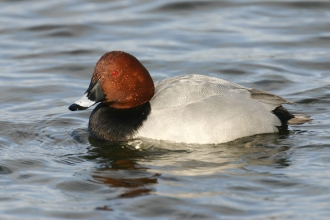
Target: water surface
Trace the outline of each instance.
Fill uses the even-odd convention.
[[[0,9],[0,86],[1,90],[0,103],[0,219],[11,219],[187,219],[326,219],[330,214],[330,137],[329,133],[330,121],[329,113],[330,93],[330,2],[324,1],[111,1],[48,1],[29,0],[25,1],[2,1]],[[81,96],[87,88],[95,63],[104,53],[113,50],[123,50],[136,56],[147,68],[155,81],[183,74],[201,74],[219,77],[246,86],[271,92],[295,102],[298,106],[286,106],[290,111],[312,116],[314,122],[300,126],[291,126],[288,133],[258,135],[219,145],[188,145],[154,141],[136,140],[129,143],[115,144],[103,144],[89,137],[87,130],[88,117],[91,111],[71,112],[66,108]]]

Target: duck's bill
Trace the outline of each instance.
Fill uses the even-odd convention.
[[[96,102],[91,100],[87,97],[87,93],[85,93],[83,97],[71,105],[69,106],[69,110],[73,111],[80,110],[84,110],[90,107],[96,103]]]
[[[80,110],[84,110],[99,102],[103,101],[105,97],[104,93],[102,91],[100,84],[100,80],[99,80],[94,83],[91,82],[89,87],[83,97],[71,105],[69,106],[69,110],[73,111]]]

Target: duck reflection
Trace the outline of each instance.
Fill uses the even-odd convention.
[[[100,168],[93,172],[92,177],[95,181],[103,183],[111,187],[124,188],[123,192],[117,197],[122,198],[134,197],[151,193],[155,190],[152,186],[158,183],[157,177],[161,175],[157,173],[152,173],[148,171],[148,168],[137,163],[137,161],[151,155],[147,151],[143,151],[131,146],[124,142],[112,143],[102,142],[91,137],[88,138],[91,145],[89,151],[89,155],[85,157],[90,160],[95,160]]]
[[[226,173],[232,175],[245,175],[246,172],[254,174],[254,169],[260,174],[258,169],[265,170],[269,167],[283,168],[290,166],[291,163],[289,155],[292,144],[288,138],[290,134],[287,133],[283,134],[269,134],[257,135],[240,139],[229,143],[217,145],[193,145],[177,144],[160,141],[154,141],[150,140],[141,142],[141,146],[127,143],[113,143],[101,142],[89,136],[89,141],[91,145],[87,158],[90,160],[95,160],[99,168],[92,173],[92,178],[96,181],[118,189],[119,195],[116,192],[116,198],[121,198],[134,197],[149,194],[155,191],[155,186],[160,178],[169,184],[173,181],[178,181],[182,177],[195,176],[204,178],[218,176],[219,174]],[[164,173],[164,177],[160,177],[160,173]],[[153,172],[148,169],[152,168]],[[268,175],[266,171],[264,175]]]

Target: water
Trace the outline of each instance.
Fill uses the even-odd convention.
[[[145,0],[135,1],[39,1],[35,0],[9,1],[0,2],[0,113],[0,219],[9,219],[223,219],[327,219],[330,214],[330,137],[329,133],[330,119],[329,113],[330,93],[330,1],[149,1]],[[268,91],[296,102],[298,106],[285,106],[291,111],[308,115],[313,118],[313,122],[302,126],[292,126],[286,134],[267,134],[244,138],[227,144],[199,146],[140,140],[119,144],[103,144],[89,137],[87,130],[88,117],[91,111],[71,112],[66,108],[83,94],[88,85],[95,63],[104,53],[113,50],[123,50],[136,56],[148,69],[155,81],[182,74],[202,74],[219,77],[245,86]]]

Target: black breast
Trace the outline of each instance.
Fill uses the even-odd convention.
[[[144,104],[133,108],[125,109],[117,109],[108,107],[107,105],[102,103],[98,104],[92,112],[90,116],[89,123],[89,131],[91,136],[98,139],[108,141],[124,141],[132,138],[137,131],[142,125],[147,118],[150,113],[151,109],[149,101]]]

